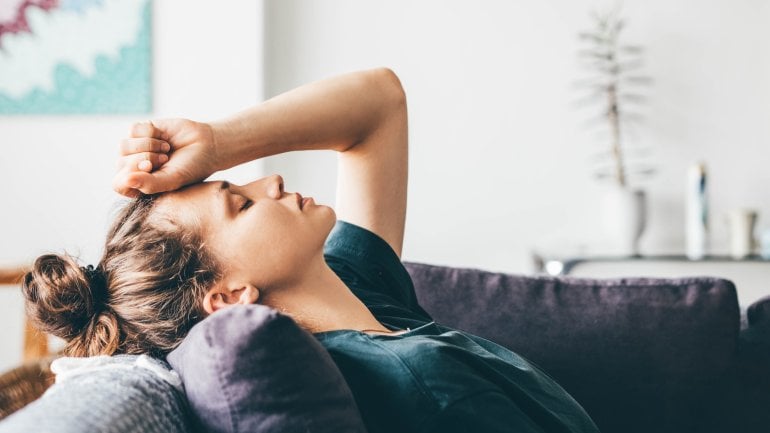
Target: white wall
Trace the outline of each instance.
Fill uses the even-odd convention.
[[[516,272],[529,272],[531,247],[589,239],[598,233],[595,210],[601,187],[589,177],[592,137],[579,127],[586,114],[568,106],[577,96],[570,85],[577,76],[575,34],[589,25],[587,11],[603,3],[581,0],[387,0],[268,0],[264,5],[265,35],[262,31],[262,2],[235,1],[208,3],[161,0],[154,2],[154,81],[155,111],[151,117],[186,116],[198,119],[217,118],[261,100],[263,73],[268,96],[309,81],[351,70],[384,65],[393,68],[401,78],[409,99],[411,156],[405,259]],[[727,209],[744,205],[758,208],[770,226],[769,180],[770,142],[770,49],[770,3],[762,0],[626,0],[625,11],[630,20],[628,40],[647,46],[647,73],[655,78],[644,128],[638,129],[634,143],[648,146],[659,175],[645,183],[652,201],[650,228],[641,243],[645,253],[681,250],[682,197],[685,169],[692,160],[705,159],[712,173],[712,212],[716,220]],[[109,189],[118,143],[136,117],[119,116],[23,117],[0,117],[0,262],[25,262],[46,251],[79,252],[85,264],[98,260],[111,209],[118,197]],[[306,154],[270,158],[263,171],[284,173],[288,188],[333,204],[333,154]],[[21,301],[15,291],[0,290],[0,370],[17,362],[20,347]],[[260,171],[259,165],[226,177],[238,182]],[[715,242],[724,244],[725,228],[715,220]],[[266,62],[262,68],[263,37]]]
[[[406,90],[410,114],[410,184],[404,259],[523,273],[532,270],[530,252],[534,247],[562,252],[593,243],[601,234],[597,212],[602,185],[590,177],[596,139],[581,126],[588,114],[569,105],[579,96],[571,85],[582,73],[577,62],[577,33],[590,27],[589,11],[606,3],[581,0],[421,0],[326,0],[274,0],[266,2],[266,94],[273,95],[305,82],[351,70],[383,65],[396,70]],[[649,228],[642,240],[643,253],[683,252],[683,193],[686,169],[693,161],[704,160],[710,171],[714,251],[723,251],[726,241],[725,210],[736,207],[753,207],[761,211],[760,226],[770,226],[770,192],[764,187],[770,180],[770,45],[770,3],[757,0],[628,0],[623,13],[630,20],[625,40],[646,46],[646,73],[654,78],[642,126],[636,128],[629,144],[646,147],[658,174],[642,183],[651,200]],[[265,171],[284,173],[288,190],[296,190],[333,204],[334,156],[327,154],[294,154],[268,160]]]
[[[262,100],[262,3],[232,0],[212,3],[177,0],[160,0],[153,3],[153,61],[154,113],[144,116],[30,116],[0,117],[0,253],[0,263],[28,263],[42,253],[67,251],[80,256],[84,265],[98,263],[112,210],[117,208],[119,197],[111,188],[119,141],[126,136],[132,122],[149,118],[178,116],[201,120],[217,119]],[[21,350],[22,300],[18,291],[0,287],[0,371],[19,362]],[[244,166],[215,176],[244,182],[262,175],[261,163]]]

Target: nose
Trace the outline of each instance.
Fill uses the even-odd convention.
[[[276,174],[262,178],[242,186],[231,185],[231,189],[241,194],[253,196],[260,196],[264,194],[271,198],[276,199],[282,198],[284,191],[284,179],[279,175]]]
[[[275,174],[270,176],[265,179],[267,184],[267,190],[268,196],[275,199],[279,199],[283,196],[284,188],[284,179],[279,175]]]

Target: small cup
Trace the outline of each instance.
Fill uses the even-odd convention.
[[[735,259],[741,259],[751,255],[753,253],[755,245],[754,230],[757,217],[757,212],[749,209],[735,209],[728,212],[728,219],[730,238],[730,255]]]

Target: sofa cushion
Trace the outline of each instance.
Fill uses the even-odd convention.
[[[639,278],[606,280],[523,276],[410,263],[405,265],[412,276],[420,304],[439,322],[462,329],[502,344],[541,366],[583,405],[603,432],[682,432],[707,431],[708,408],[719,395],[718,388],[735,363],[740,318],[735,287],[730,281],[715,278],[651,279]]]
[[[236,305],[216,312],[193,327],[180,346],[168,355],[167,359],[182,378],[196,424],[206,432],[365,432],[364,426],[352,395],[343,377],[326,351],[313,336],[300,328],[291,318],[262,305]]]
[[[135,432],[146,433],[183,433],[191,431],[189,412],[178,377],[174,376],[165,362],[144,356],[128,355],[120,355],[112,357],[80,358],[61,359],[54,361],[54,371],[57,363],[81,364],[57,375],[57,381],[39,398],[0,422],[0,433],[45,432],[70,433],[94,432],[109,433]]]

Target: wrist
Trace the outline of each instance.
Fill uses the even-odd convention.
[[[233,161],[233,155],[231,155],[232,146],[228,144],[231,140],[230,139],[231,131],[225,121],[218,121],[216,122],[210,122],[205,124],[209,130],[211,135],[212,151],[213,159],[217,171],[228,169],[238,164]]]

